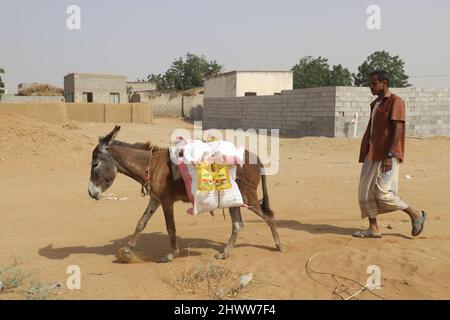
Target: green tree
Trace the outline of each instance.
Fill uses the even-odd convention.
[[[1,95],[4,94],[5,90],[4,89],[4,82],[2,80],[1,75],[5,73],[4,69],[2,68],[0,68],[0,98],[1,100]]]
[[[208,76],[220,73],[223,67],[216,62],[215,60],[209,61],[203,56],[187,53],[186,58],[181,57],[173,61],[169,69],[163,74],[151,74],[146,78],[150,81],[155,82],[158,90],[163,91],[185,90],[203,86],[205,80]]]
[[[319,56],[317,59],[311,56],[307,56],[300,59],[299,63],[294,66],[291,70],[293,71],[293,84],[294,88],[303,88],[320,87],[327,86],[329,82],[329,69],[328,60]]]
[[[388,72],[390,76],[390,87],[406,87],[411,85],[408,82],[408,75],[406,75],[404,68],[404,62],[397,56],[392,56],[386,51],[377,51],[367,57],[367,58],[358,68],[358,73],[353,75],[356,86],[368,86],[368,78],[371,71],[378,70],[384,70]]]
[[[352,75],[350,71],[346,68],[339,64],[340,65],[335,65],[330,72],[330,80],[329,85],[334,86],[352,86]]]
[[[293,83],[294,88],[305,88],[329,86],[352,86],[352,76],[349,70],[341,65],[333,66],[331,70],[327,59],[322,57],[315,58],[311,56],[307,56],[300,59],[299,63],[292,68],[294,78]]]

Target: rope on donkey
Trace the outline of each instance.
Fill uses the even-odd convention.
[[[150,195],[151,187],[150,189],[151,175],[150,169],[153,151],[153,148],[150,149],[150,154],[148,166],[146,171],[145,172],[145,181],[141,186],[141,196],[144,197],[147,195],[151,196]]]

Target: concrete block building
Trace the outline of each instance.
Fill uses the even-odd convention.
[[[128,98],[126,90],[126,76],[120,75],[94,74],[86,73],[70,73],[64,77],[64,94],[67,102],[108,103],[119,103],[128,102]]]
[[[292,71],[232,71],[209,77],[205,82],[205,98],[230,97],[253,96],[270,95],[281,94],[282,90],[293,90],[293,75]]]
[[[64,94],[66,102],[104,103],[129,103],[129,97],[134,92],[138,91],[155,90],[155,84],[150,82],[127,82],[126,76],[122,75],[96,74],[90,73],[69,73],[64,78]]]

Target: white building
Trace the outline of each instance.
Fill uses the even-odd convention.
[[[282,90],[293,90],[293,75],[292,71],[232,71],[208,77],[205,83],[204,98],[227,97],[233,97],[257,95],[269,95],[280,94]]]

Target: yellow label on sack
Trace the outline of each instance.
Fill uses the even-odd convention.
[[[196,166],[197,170],[197,174],[198,188],[199,191],[210,191],[214,190],[214,179],[210,164],[201,163]]]
[[[216,190],[222,190],[231,189],[232,187],[230,179],[229,170],[228,165],[224,164],[213,164],[214,169],[213,174],[213,178],[215,185]]]

